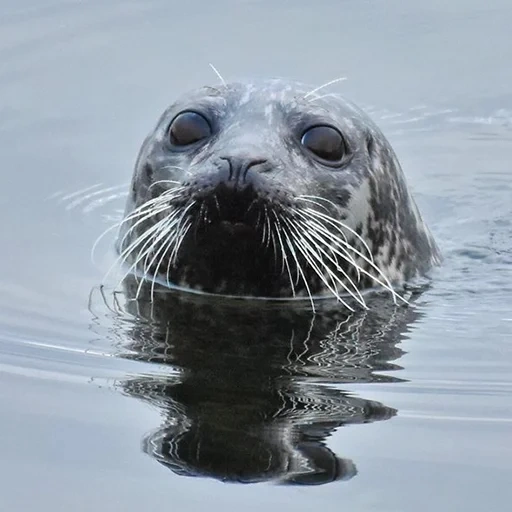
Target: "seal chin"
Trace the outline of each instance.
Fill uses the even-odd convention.
[[[256,229],[252,226],[243,222],[224,220],[219,223],[219,229],[227,235],[235,239],[240,237],[245,238],[257,235],[256,234]]]

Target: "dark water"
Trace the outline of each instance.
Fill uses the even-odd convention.
[[[435,2],[364,1],[228,1],[214,2],[1,0],[0,5],[0,202],[2,250],[0,254],[0,510],[62,511],[180,509],[417,511],[508,510],[512,497],[512,67],[512,5],[508,0]],[[414,307],[401,309],[377,298],[371,313],[345,316],[328,311],[313,323],[307,313],[296,308],[271,308],[195,299],[176,300],[170,311],[106,300],[95,290],[112,260],[108,235],[98,247],[94,265],[90,257],[92,244],[118,215],[138,147],[162,109],[182,90],[218,80],[207,64],[213,62],[225,77],[283,76],[317,84],[345,75],[349,80],[334,86],[365,107],[388,135],[400,157],[419,204],[443,250],[445,261],[429,288],[413,297]]]

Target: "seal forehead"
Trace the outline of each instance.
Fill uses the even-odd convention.
[[[307,89],[305,85],[287,82],[276,79],[276,80],[244,84],[244,83],[238,84],[240,88],[240,95],[238,101],[240,106],[255,102],[276,103],[287,103],[306,93]]]
[[[206,86],[191,92],[184,96],[170,109],[184,107],[188,105],[197,105],[208,104],[211,108],[247,111],[262,111],[268,113],[277,107],[288,109],[299,109],[304,112],[321,113],[333,113],[332,117],[341,117],[369,121],[361,110],[338,94],[334,93],[324,94],[316,88],[307,84],[279,79],[270,79],[261,81],[241,82],[234,82],[218,86]]]
[[[270,125],[275,126],[277,121],[284,118],[278,114],[295,117],[296,121],[305,121],[309,120],[314,124],[321,124],[325,123],[334,125],[341,129],[347,137],[357,140],[360,136],[365,135],[369,132],[380,137],[380,131],[373,122],[359,107],[345,99],[342,95],[335,93],[326,94],[321,90],[310,85],[277,79],[251,83],[238,83],[226,88],[227,107],[240,113],[247,120],[249,114],[263,113],[265,119]],[[232,87],[231,94],[227,91]]]

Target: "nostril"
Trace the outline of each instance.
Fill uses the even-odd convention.
[[[269,171],[271,167],[270,162],[264,158],[256,158],[248,156],[226,156],[220,158],[228,164],[228,180],[240,184],[244,184],[249,181],[251,181],[250,174],[254,173],[261,173]]]
[[[271,168],[270,162],[266,159],[255,159],[247,164],[246,171],[245,171],[246,175],[250,168],[251,169],[259,173],[268,172]]]

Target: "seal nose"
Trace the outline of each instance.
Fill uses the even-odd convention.
[[[259,158],[247,155],[230,156],[222,157],[221,160],[226,163],[222,167],[219,178],[219,185],[221,184],[225,187],[235,190],[244,190],[251,187],[256,187],[259,180],[259,174],[269,169],[269,163],[267,159],[263,158]]]

